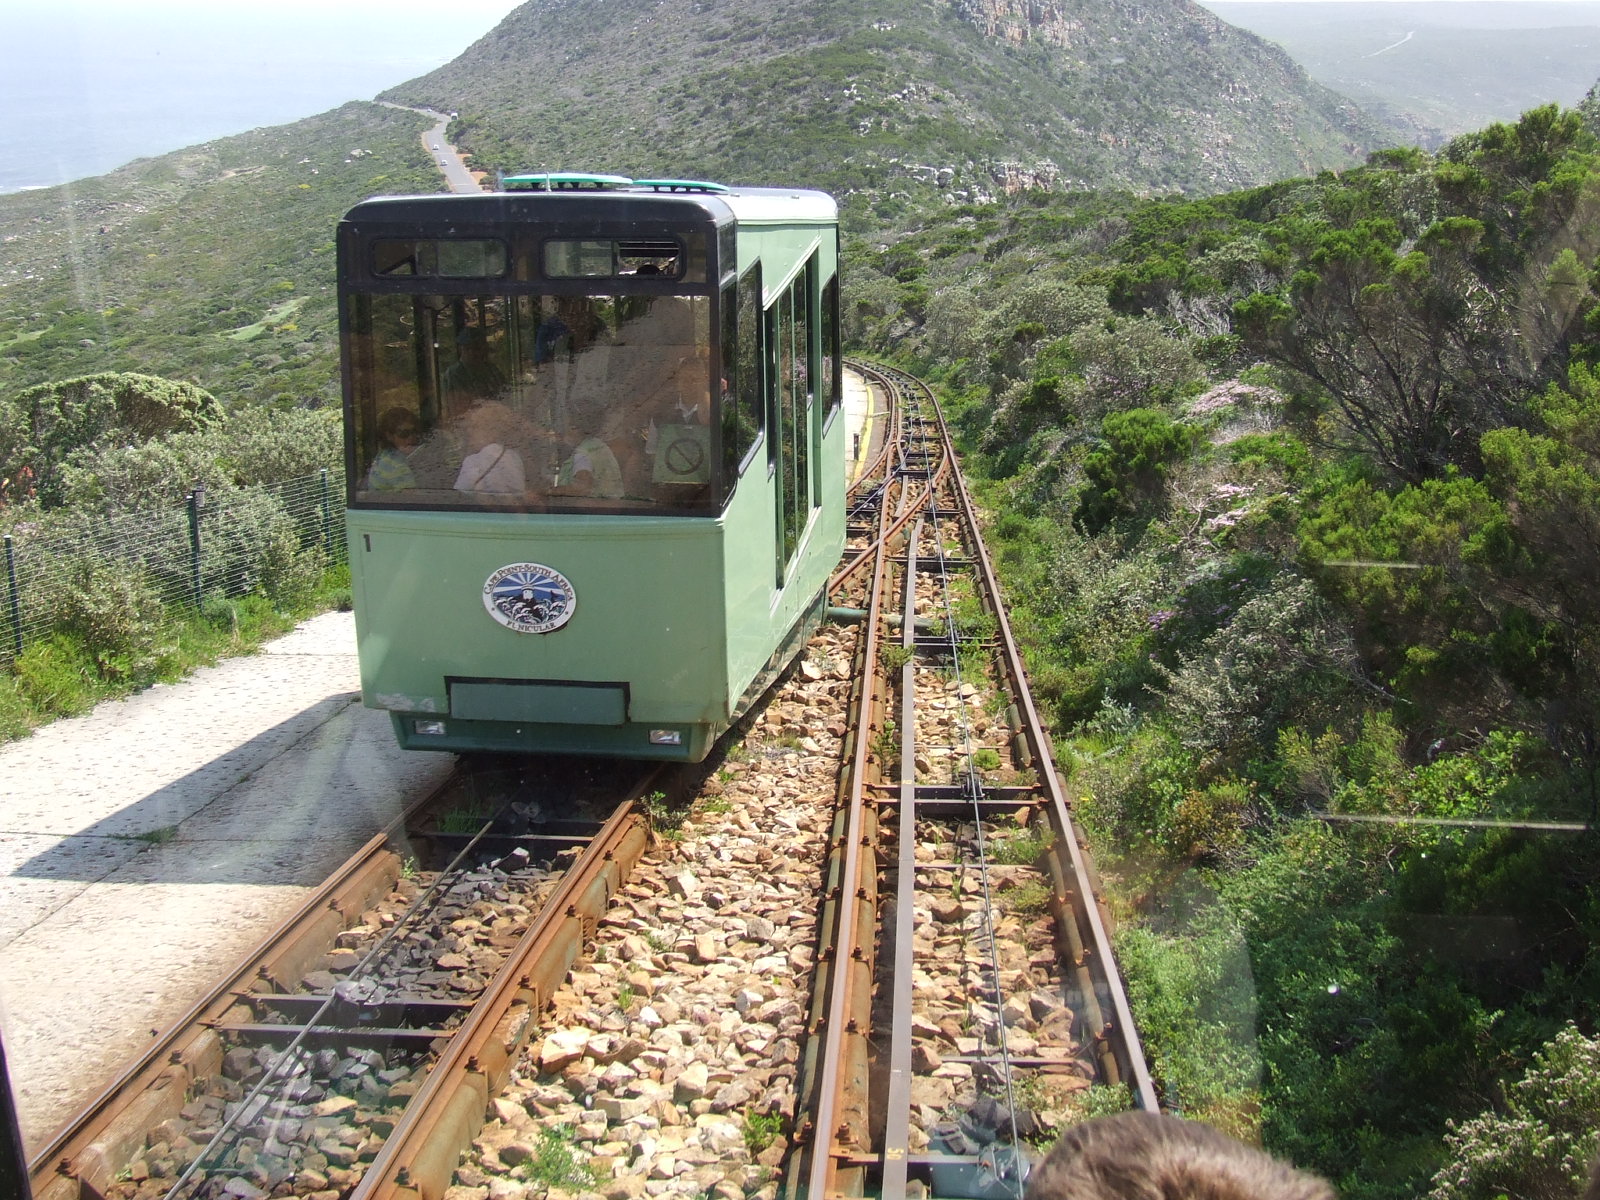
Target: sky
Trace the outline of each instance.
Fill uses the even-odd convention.
[[[205,0],[0,0],[7,7],[5,37],[0,39],[0,107],[8,116],[0,128],[0,191],[54,184],[113,169],[137,157],[159,154],[253,128],[297,120],[376,93],[448,62],[499,22],[520,0]]]

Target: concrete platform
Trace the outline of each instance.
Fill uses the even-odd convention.
[[[360,707],[353,618],[325,613],[253,656],[225,661],[178,685],[160,686],[43,729],[27,740],[0,747],[0,1022],[30,1155],[113,1074],[298,903],[309,888],[450,771],[454,756],[402,752],[393,741],[388,715]]]

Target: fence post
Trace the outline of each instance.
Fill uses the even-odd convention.
[[[329,488],[329,473],[327,468],[321,468],[320,473],[320,497],[322,521],[322,541],[326,561],[332,562],[332,517]]]
[[[201,541],[200,516],[204,500],[205,489],[203,483],[197,483],[194,488],[186,497],[190,524],[191,562],[191,573],[193,601],[197,612],[202,606]]]
[[[23,651],[23,641],[21,623],[20,602],[15,561],[15,550],[12,536],[8,534],[4,536],[5,555],[8,583],[10,619],[12,624],[14,652],[19,658]]]

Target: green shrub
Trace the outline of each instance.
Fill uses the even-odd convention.
[[[1172,466],[1186,458],[1202,436],[1197,429],[1180,425],[1158,409],[1140,408],[1109,414],[1102,423],[1102,442],[1091,451],[1084,462],[1085,486],[1074,518],[1090,533],[1098,533],[1116,520],[1149,512],[1163,497],[1166,477]]]
[[[206,596],[201,606],[200,613],[201,618],[214,628],[232,633],[238,632],[239,624],[239,607],[232,599],[218,594]]]
[[[336,410],[250,408],[235,412],[213,425],[146,442],[99,444],[74,449],[62,465],[60,499],[63,504],[117,511],[178,504],[197,483],[204,485],[211,504],[223,502],[234,489],[310,476],[325,468],[332,470],[334,492],[339,488],[342,431]]]
[[[320,545],[304,546],[301,530],[277,498],[259,487],[229,492],[208,503],[208,511],[203,520],[202,581],[205,592],[237,596],[259,591],[284,609],[304,602],[314,590],[327,563]]]
[[[1540,1050],[1528,1072],[1508,1089],[1504,1111],[1491,1110],[1451,1128],[1444,1138],[1452,1161],[1435,1175],[1429,1200],[1494,1200],[1505,1195],[1539,1200],[1564,1200],[1577,1195],[1589,1166],[1600,1146],[1600,1038],[1587,1038],[1570,1025]]]
[[[17,678],[8,674],[0,674],[0,742],[13,740],[27,735],[33,727],[35,718],[27,699],[21,692]]]
[[[1138,319],[1084,326],[1071,335],[1072,354],[1081,366],[1084,414],[1092,419],[1108,412],[1173,401],[1185,387],[1204,378],[1184,339],[1153,320]]]
[[[308,603],[320,582],[326,564],[323,550],[319,545],[303,546],[291,520],[285,515],[283,521],[275,523],[267,532],[258,569],[262,592],[279,607],[290,611]]]
[[[1114,755],[1093,759],[1078,765],[1071,776],[1076,789],[1086,793],[1081,806],[1090,820],[1107,835],[1107,840],[1132,852],[1141,847],[1169,852],[1169,829],[1174,813],[1189,791],[1199,786],[1199,764],[1168,730],[1148,724],[1138,729]]]
[[[1117,953],[1139,1021],[1140,1033],[1167,1104],[1180,1107],[1185,1114],[1253,1142],[1259,1138],[1258,1092],[1263,1065],[1256,1042],[1257,1006],[1249,952],[1241,932],[1224,907],[1205,896],[1178,896],[1173,908],[1177,927],[1162,931],[1147,927],[1125,927],[1117,936]]]
[[[204,426],[220,418],[221,407],[212,395],[193,385],[141,374],[106,373],[43,384],[23,390],[0,407],[0,481],[0,500],[15,502],[28,497],[19,489],[26,479],[46,506],[62,503],[66,481],[62,469],[71,456],[102,445],[137,443]]]
[[[1279,723],[1294,710],[1301,696],[1314,696],[1323,703],[1356,673],[1356,657],[1350,637],[1326,613],[1309,581],[1285,574],[1241,604],[1225,625],[1213,632],[1194,652],[1179,652],[1176,668],[1161,667],[1169,717],[1185,747],[1198,752],[1231,750],[1247,756],[1265,739],[1270,742]]]
[[[74,636],[92,658],[101,676],[115,682],[144,682],[152,676],[170,641],[164,628],[164,613],[159,592],[140,571],[98,560],[82,559],[70,566],[65,583],[54,600],[57,628]]]
[[[1171,823],[1173,848],[1182,856],[1213,859],[1233,854],[1242,849],[1254,799],[1253,789],[1248,782],[1230,778],[1212,782],[1201,788],[1188,790],[1174,809]]]

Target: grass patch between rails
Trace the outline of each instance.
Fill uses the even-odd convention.
[[[775,1113],[766,1113],[750,1110],[745,1115],[744,1139],[746,1147],[752,1157],[757,1156],[773,1144],[781,1131],[782,1117]]]
[[[1029,917],[1042,916],[1050,911],[1051,893],[1049,885],[1041,880],[1032,879],[1016,883],[1002,890],[999,895],[1000,904],[1010,912]]]
[[[1002,865],[1028,865],[1036,861],[1054,842],[1053,832],[1047,829],[1040,832],[1017,832],[1008,836],[997,836],[989,841],[989,855],[993,862]]]
[[[465,835],[476,834],[494,814],[493,806],[482,803],[471,803],[445,811],[439,815],[435,822],[435,828],[439,833]]]
[[[880,651],[880,657],[885,673],[890,674],[897,674],[915,657],[915,648],[901,645],[884,645]]]

